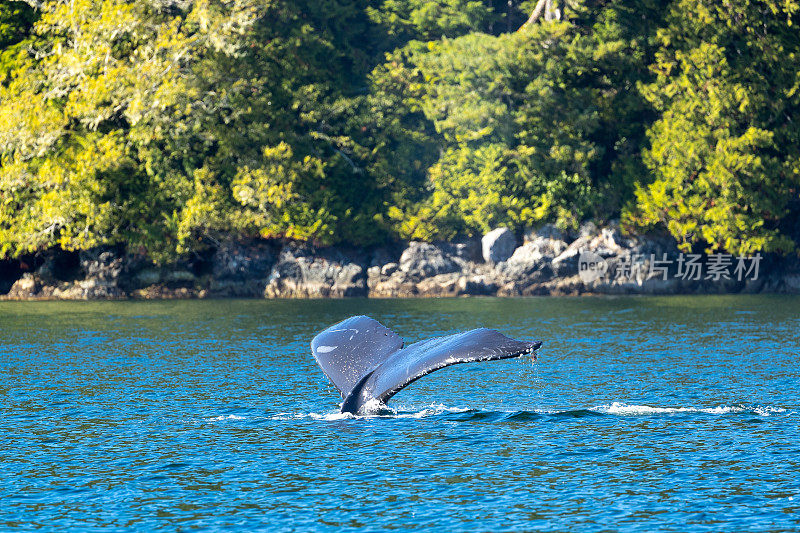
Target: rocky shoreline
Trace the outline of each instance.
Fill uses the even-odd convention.
[[[0,300],[69,300],[207,298],[286,298],[520,296],[604,294],[800,293],[800,262],[796,256],[739,258],[720,254],[708,256],[681,254],[671,239],[663,237],[625,236],[615,224],[600,228],[589,222],[571,235],[549,225],[519,235],[501,227],[480,238],[448,243],[405,242],[367,250],[340,247],[319,248],[306,243],[259,240],[225,242],[200,254],[160,267],[143,255],[131,254],[114,247],[78,252],[53,251],[17,260],[0,262]]]

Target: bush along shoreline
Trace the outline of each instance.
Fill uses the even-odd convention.
[[[170,264],[158,265],[143,255],[127,253],[121,248],[102,247],[78,252],[55,250],[0,263],[0,300],[80,300],[218,298],[286,298],[515,296],[622,294],[800,293],[800,261],[797,257],[760,254],[745,256],[680,252],[671,237],[626,235],[613,223],[601,228],[586,222],[577,232],[563,232],[550,224],[518,235],[505,228],[497,228],[480,238],[438,243],[407,241],[364,250],[345,246],[319,247],[295,241],[265,240],[230,240]]]

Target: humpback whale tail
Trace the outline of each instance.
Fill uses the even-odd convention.
[[[442,337],[433,338],[417,342],[405,347],[403,341],[398,335],[367,315],[349,318],[322,331],[311,342],[312,353],[323,371],[338,389],[343,400],[341,411],[356,414],[372,399],[384,403],[408,384],[436,370],[460,363],[506,359],[531,354],[535,357],[535,352],[541,345],[541,341],[525,342],[511,339],[494,330],[481,328]]]

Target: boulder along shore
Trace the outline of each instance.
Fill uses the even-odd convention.
[[[513,296],[605,294],[800,293],[800,261],[796,255],[784,257],[766,255],[739,257],[726,254],[682,254],[672,239],[666,237],[625,236],[614,223],[602,228],[586,222],[576,233],[563,232],[550,224],[518,235],[505,228],[498,228],[479,238],[445,243],[405,242],[365,250],[348,247],[316,247],[307,243],[271,240],[244,240],[223,242],[206,251],[167,265],[156,265],[145,256],[127,253],[118,248],[101,248],[79,252],[49,251],[19,259],[0,262],[0,300],[61,300],[207,298],[287,298]]]

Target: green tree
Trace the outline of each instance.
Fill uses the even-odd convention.
[[[9,0],[0,4],[0,49],[4,49],[21,41],[29,34],[35,19],[35,13],[32,7],[23,1],[17,1]]]
[[[67,249],[83,248],[105,243],[124,242],[154,250],[170,248],[177,216],[176,204],[189,194],[191,184],[182,178],[177,159],[164,155],[164,145],[197,125],[191,104],[199,97],[192,77],[192,66],[206,51],[234,55],[236,36],[252,23],[253,7],[240,2],[225,19],[216,15],[213,2],[197,2],[191,11],[176,16],[155,11],[150,4],[107,0],[98,3],[86,1],[56,1],[43,3],[36,27],[36,48],[0,92],[0,247],[0,255],[23,253],[58,244]]]
[[[5,1],[0,4],[0,84],[4,84],[11,72],[18,63],[25,45],[23,41],[30,35],[35,19],[35,11],[27,3],[20,1]]]
[[[101,2],[55,0],[43,3],[36,27],[37,50],[31,52],[0,93],[0,255],[13,255],[57,245],[71,250],[118,242],[161,259],[202,246],[206,240],[232,234],[297,237],[326,242],[345,240],[362,243],[381,238],[384,187],[361,168],[364,152],[348,134],[370,59],[360,51],[360,40],[370,24],[364,10],[354,2],[331,0],[320,11],[318,3],[202,0],[183,10],[140,1],[108,0]],[[248,187],[255,191],[271,190],[267,197],[243,193]]]
[[[372,26],[359,2],[332,0],[325,2],[278,2],[265,9],[247,36],[244,52],[233,57],[210,56],[199,66],[204,93],[227,92],[230,115],[220,122],[218,114],[209,114],[205,134],[214,137],[213,153],[201,154],[195,164],[202,164],[230,201],[219,208],[233,215],[233,231],[272,237],[302,238],[327,244],[344,241],[364,244],[385,238],[387,226],[381,221],[388,187],[369,172],[369,151],[359,143],[364,133],[357,131],[358,111],[372,59],[364,51],[364,41]],[[188,224],[195,235],[200,237],[210,229],[230,233],[231,228]],[[249,196],[249,191],[270,191],[275,203],[265,202],[265,196]],[[274,196],[278,189],[289,195],[283,201]]]
[[[386,43],[392,48],[399,48],[413,40],[429,41],[445,37],[453,38],[475,32],[479,32],[497,35],[516,30],[526,18],[535,1],[527,0],[382,0],[367,8],[367,12],[372,20],[383,29],[382,41]]]
[[[792,246],[785,223],[792,203],[797,201],[800,172],[800,134],[795,124],[800,119],[797,68],[800,46],[800,32],[791,19],[798,9],[798,2],[757,1],[730,5],[707,1],[676,3],[665,28],[658,33],[660,48],[653,69],[658,78],[641,89],[661,115],[648,133],[650,144],[644,158],[655,179],[637,190],[637,205],[625,215],[629,223],[643,227],[664,225],[686,250],[698,244],[710,249],[744,254],[759,251],[789,250]]]
[[[633,185],[643,172],[640,151],[645,129],[653,115],[634,83],[649,78],[647,66],[652,55],[652,38],[665,8],[654,2],[638,2],[639,18],[635,25],[628,20],[629,3],[617,2],[592,10],[579,3],[565,13],[566,20],[527,25],[520,31],[496,36],[474,33],[453,39],[409,43],[401,54],[392,56],[386,70],[405,72],[389,80],[403,79],[409,97],[432,123],[437,135],[427,135],[424,141],[438,144],[440,157],[427,167],[426,195],[412,205],[395,208],[390,213],[401,236],[428,239],[481,232],[501,223],[517,227],[548,221],[571,227],[587,216],[613,217],[633,195]],[[382,94],[384,78],[374,77],[373,94]]]

